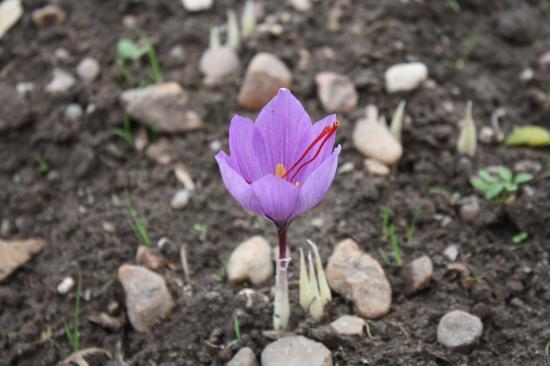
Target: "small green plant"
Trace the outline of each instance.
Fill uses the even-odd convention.
[[[43,154],[38,153],[37,155],[36,153],[36,159],[38,163],[38,169],[41,174],[46,174],[48,173],[50,169],[49,165],[42,155]]]
[[[143,219],[136,210],[133,205],[129,197],[127,201],[128,210],[130,214],[130,218],[131,220],[130,224],[135,234],[144,246],[150,246],[151,242],[145,223]]]
[[[504,166],[500,166],[496,169],[498,174],[493,174],[484,169],[479,170],[477,177],[472,179],[471,183],[475,189],[484,194],[485,198],[492,201],[493,199],[501,201],[506,199],[509,195],[518,189],[519,185],[530,181],[533,179],[533,175],[526,173],[518,173],[515,177],[511,170]]]
[[[226,274],[228,262],[226,261],[225,261],[215,274],[211,277],[215,280],[214,281],[221,283],[224,282]]]
[[[389,229],[389,239],[393,257],[397,266],[401,266],[402,264],[401,252],[394,225],[391,225]]]
[[[514,245],[518,245],[528,239],[528,233],[524,231],[522,231],[512,237],[512,242]]]
[[[138,62],[142,57],[147,56],[149,63],[149,68],[151,73],[152,81],[157,83],[163,81],[163,77],[155,50],[150,40],[139,30],[137,30],[142,37],[141,41],[137,43],[129,39],[123,38],[118,41],[116,48],[117,61],[116,63],[118,68],[128,85],[132,86],[136,84],[136,82],[128,67],[128,62]]]
[[[206,224],[202,224],[198,223],[193,226],[193,229],[199,234],[199,238],[203,241],[206,237],[208,232],[208,227]]]
[[[462,51],[461,58],[464,61],[466,61],[475,49],[481,37],[481,32],[480,27],[476,26],[472,28],[472,29],[465,40],[464,43]]]
[[[446,0],[445,3],[448,8],[452,11],[456,13],[460,13],[461,11],[461,7],[459,2],[457,1],[459,0]]]
[[[228,344],[227,346],[230,348],[239,343],[241,340],[240,322],[237,315],[235,314],[233,318],[234,331],[235,335],[235,339],[231,340]]]
[[[73,352],[77,352],[80,347],[80,342],[79,337],[80,335],[79,330],[80,308],[80,304],[81,288],[82,282],[81,274],[78,275],[78,281],[76,293],[76,297],[73,324],[72,328],[67,322],[65,325],[65,329],[66,335],[72,348]]]
[[[130,147],[134,148],[135,144],[134,139],[131,128],[131,124],[130,120],[128,116],[125,116],[123,120],[123,127],[121,128],[117,128],[113,129],[113,133],[114,135],[119,137],[125,141]]]
[[[382,232],[382,240],[386,240],[388,237],[389,233],[389,229],[391,217],[391,208],[387,205],[386,205],[383,210]]]
[[[416,222],[422,211],[420,208],[417,208],[414,213],[410,223],[407,230],[406,236],[406,240],[408,244],[411,244],[414,236],[415,230]]]
[[[388,257],[384,251],[380,248],[378,248],[378,252],[385,266],[391,266],[391,264]]]

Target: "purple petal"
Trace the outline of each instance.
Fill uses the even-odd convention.
[[[306,212],[314,207],[323,199],[331,185],[335,175],[338,162],[339,152],[340,154],[341,148],[339,145],[334,151],[316,170],[311,173],[300,189],[300,192],[298,202],[298,207],[292,216],[295,217]]]
[[[235,200],[246,209],[250,211],[261,215],[262,211],[259,203],[251,187],[230,165],[230,158],[223,151],[218,153],[215,157],[218,163],[224,184]]]
[[[262,166],[265,167],[264,174],[273,174],[277,164],[282,164],[288,169],[294,162],[296,151],[300,148],[299,143],[303,136],[311,125],[311,121],[300,102],[287,89],[281,88],[278,93],[262,110],[258,116],[256,122],[256,126],[263,137],[266,149],[266,155],[259,158],[262,160]]]
[[[262,137],[252,121],[247,118],[236,115],[232,118],[229,130],[230,159],[232,167],[246,180],[251,182],[259,178],[264,175],[259,159],[256,157],[265,154],[264,143]]]
[[[256,181],[251,185],[262,210],[264,215],[276,223],[283,225],[288,223],[293,214],[296,209],[299,195],[299,189],[293,184],[273,175],[267,175]]]

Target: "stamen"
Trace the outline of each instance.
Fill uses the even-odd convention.
[[[284,165],[279,163],[279,164],[276,165],[276,170],[275,175],[283,179],[286,177],[287,173],[286,169],[285,169]]]
[[[300,185],[300,181],[298,181],[295,183],[296,187],[298,187],[299,189]]]

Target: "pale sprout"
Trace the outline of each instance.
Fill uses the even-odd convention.
[[[252,0],[248,0],[245,4],[242,15],[241,22],[241,34],[243,39],[249,38],[253,33],[255,29],[256,25],[256,17],[254,1]]]
[[[472,113],[472,103],[473,102],[469,101],[466,106],[465,117],[461,122],[459,138],[457,144],[457,152],[462,155],[466,155],[471,157],[475,156],[477,144],[477,137],[476,128],[473,120]]]
[[[303,309],[311,315],[313,319],[320,320],[324,313],[324,307],[331,299],[331,293],[325,275],[317,247],[312,241],[308,240],[315,257],[315,266],[311,251],[308,254],[308,268],[306,265],[303,251],[300,248],[300,278],[299,282],[300,286],[300,304]]]
[[[215,26],[210,29],[210,31],[209,48],[212,49],[219,48],[221,45],[219,27]]]
[[[390,131],[395,138],[400,142],[401,142],[402,129],[403,127],[404,111],[406,105],[406,101],[401,101],[398,106],[393,116],[390,127]]]
[[[237,50],[240,46],[240,35],[239,26],[235,12],[232,10],[227,11],[227,46]]]

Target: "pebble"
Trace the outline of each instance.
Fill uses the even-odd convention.
[[[176,192],[171,201],[170,204],[171,207],[176,210],[180,210],[184,208],[188,205],[190,198],[190,191],[187,189],[181,189]]]
[[[179,64],[183,64],[185,61],[186,57],[186,53],[184,47],[181,45],[174,45],[169,52],[169,57],[175,62]]]
[[[238,97],[240,106],[249,109],[255,110],[261,108],[275,96],[280,88],[290,88],[292,80],[291,72],[287,67],[277,56],[266,52],[262,52],[255,55],[250,62],[242,85]]]
[[[355,87],[352,81],[347,76],[338,74],[333,72],[322,72],[316,75],[315,79],[317,86],[318,95],[325,110],[330,113],[350,113],[355,109],[358,99],[358,95]]]
[[[530,160],[521,160],[514,164],[513,168],[515,173],[525,173],[538,174],[542,169],[542,164],[536,161]]]
[[[29,95],[30,94],[34,91],[35,85],[33,82],[20,82],[16,84],[16,89],[20,96],[24,97]]]
[[[391,165],[395,163],[401,158],[403,151],[402,146],[386,127],[379,123],[377,108],[371,105],[367,107],[367,118],[357,121],[353,133],[353,143],[356,149],[364,155],[387,165]]]
[[[344,174],[352,172],[355,170],[355,166],[353,162],[349,161],[342,164],[341,165],[338,169],[337,172],[339,174]]]
[[[405,294],[410,295],[427,287],[433,272],[433,265],[431,259],[425,255],[414,260],[402,268],[401,276],[405,286]]]
[[[162,256],[159,252],[152,248],[147,247],[140,245],[137,250],[136,257],[136,261],[140,264],[144,265],[151,270],[155,270],[165,266],[169,266],[168,260]]]
[[[77,75],[85,82],[91,82],[97,78],[101,70],[99,62],[95,58],[87,57],[82,60],[77,66],[76,71]]]
[[[73,57],[71,54],[67,49],[60,47],[61,48],[56,48],[54,51],[54,56],[56,60],[64,63],[68,63],[73,61]]]
[[[238,72],[240,68],[240,62],[237,54],[233,48],[226,46],[222,46],[224,47],[210,48],[205,51],[201,57],[199,64],[200,71],[205,75],[205,84],[212,85],[219,83],[225,78]]]
[[[0,39],[17,23],[23,14],[23,8],[20,0],[7,0],[0,3]]]
[[[70,103],[65,109],[65,114],[64,112],[65,119],[73,123],[75,123],[79,121],[82,117],[84,113],[82,108],[79,104],[75,103]]]
[[[172,161],[172,146],[170,142],[165,138],[161,138],[156,142],[148,146],[146,151],[146,155],[161,165],[169,165]]]
[[[258,366],[257,360],[253,351],[249,347],[245,347],[240,349],[237,353],[227,364],[227,366]]]
[[[164,278],[144,267],[133,265],[122,265],[118,271],[118,277],[124,289],[126,297],[126,305],[128,317],[133,327],[139,332],[147,332],[158,322],[162,319],[168,316],[174,306],[174,301],[168,290]]]
[[[105,328],[115,330],[119,330],[124,325],[122,321],[118,318],[110,315],[104,312],[91,314],[86,318],[91,322],[97,324]]]
[[[228,279],[235,284],[249,279],[253,284],[257,285],[267,281],[273,276],[273,263],[271,253],[272,249],[268,241],[264,238],[260,236],[255,236],[241,243],[232,253],[229,259],[227,269]]]
[[[378,160],[369,159],[365,159],[364,162],[364,167],[367,173],[372,174],[370,175],[380,176],[384,177],[389,175],[390,173],[390,168],[386,165],[377,161]]]
[[[65,71],[61,69],[53,69],[53,76],[52,80],[48,83],[46,87],[46,91],[52,94],[62,94],[68,91],[74,86],[76,81],[74,77],[70,73]]]
[[[74,279],[71,277],[66,277],[58,284],[57,288],[57,292],[62,295],[64,295],[71,291],[74,287],[75,283]]]
[[[112,359],[112,355],[106,350],[101,348],[96,348],[95,347],[81,350],[73,353],[60,362],[57,366],[72,366],[76,365],[80,366],[95,365],[102,365],[107,364],[107,361]]]
[[[222,149],[222,144],[220,140],[212,140],[214,141],[210,142],[209,147],[212,151],[217,152]]]
[[[469,196],[462,199],[460,208],[459,212],[461,219],[467,222],[475,222],[479,218],[480,210],[479,199],[475,196]]]
[[[404,91],[411,91],[419,87],[428,77],[428,70],[425,64],[418,62],[414,62],[410,63],[404,63],[391,66],[385,73],[386,89],[389,93],[392,93]]]
[[[35,25],[39,27],[46,27],[54,25],[61,25],[65,22],[66,16],[65,12],[59,6],[55,5],[47,5],[37,9],[32,12],[32,19]]]
[[[461,310],[455,310],[448,313],[441,318],[437,330],[437,338],[438,342],[451,349],[460,349],[471,345],[481,336],[483,329],[483,325],[479,317],[470,314]]]
[[[487,126],[483,126],[480,130],[478,139],[481,143],[486,144],[491,144],[495,142],[495,133],[493,129],[491,127]]]
[[[174,167],[174,172],[179,182],[183,184],[183,185],[187,190],[191,191],[195,189],[195,185],[191,176],[191,175],[183,164],[177,164],[175,168]]]
[[[288,336],[280,339],[270,344],[262,351],[261,358],[261,366],[333,366],[333,361],[330,351],[321,343],[313,341],[302,336]]]
[[[453,262],[457,259],[459,254],[459,250],[458,246],[453,244],[446,247],[443,253],[443,256],[448,260],[452,262]]]
[[[339,318],[331,323],[330,325],[338,335],[343,336],[356,336],[363,335],[364,330],[363,329],[365,325],[365,320],[359,317],[351,315],[344,315]]]
[[[246,288],[239,291],[235,297],[235,301],[243,305],[248,309],[256,307],[260,305],[267,304],[269,303],[269,298],[265,295],[250,288]]]
[[[180,133],[198,129],[203,127],[203,123],[197,113],[188,109],[187,104],[189,98],[187,93],[177,82],[167,82],[153,85],[147,87],[128,90],[122,93],[120,99],[128,115],[144,124],[151,123],[157,132],[172,133]]]
[[[182,0],[182,4],[187,11],[192,12],[198,12],[210,9],[213,3],[213,0]]]
[[[28,103],[8,84],[0,81],[0,132],[18,128],[29,122],[30,109]]]
[[[330,286],[333,290],[354,303],[358,315],[367,318],[378,318],[388,313],[390,309],[392,292],[390,284],[380,264],[375,259],[365,252],[361,251],[357,243],[350,239],[348,239],[339,243],[335,248],[333,253],[329,259],[326,271],[326,275]]]
[[[42,251],[45,245],[45,241],[40,239],[29,239],[25,240],[16,240],[6,241],[0,240],[0,282],[7,278],[8,276],[18,268],[26,263],[34,256]]]
[[[520,73],[519,78],[522,81],[526,82],[532,80],[534,76],[534,72],[533,69],[529,68],[526,68]]]
[[[312,5],[310,0],[289,0],[290,3],[293,8],[298,11],[302,12],[306,12],[312,9]]]
[[[147,147],[149,143],[149,138],[147,130],[144,128],[139,128],[135,134],[134,139],[134,146],[136,150],[140,153],[143,153]]]

